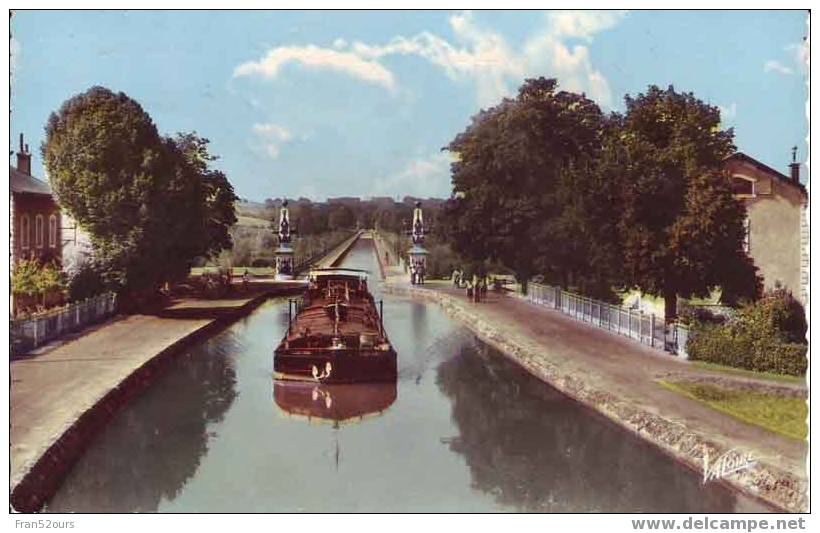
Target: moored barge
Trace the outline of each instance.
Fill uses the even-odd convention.
[[[275,379],[329,383],[385,382],[395,381],[397,374],[397,356],[384,330],[382,318],[368,289],[366,272],[352,269],[331,268],[310,271],[308,286],[294,316],[289,310],[288,331],[274,353],[274,375]]]

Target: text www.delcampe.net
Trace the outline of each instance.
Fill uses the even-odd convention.
[[[783,531],[794,530],[806,530],[805,518],[781,519],[772,520],[762,519],[716,519],[705,517],[700,518],[690,517],[684,520],[672,519],[632,519],[632,526],[634,530],[656,530],[660,531],[671,530],[713,530],[744,531],[749,532],[761,530],[779,530]]]

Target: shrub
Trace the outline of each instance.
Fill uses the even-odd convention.
[[[699,306],[684,306],[678,314],[677,320],[683,324],[692,325],[700,323],[722,324],[726,322],[727,317],[721,314],[716,313],[707,308]]]
[[[51,264],[43,265],[38,261],[33,259],[31,260],[20,260],[17,264],[12,274],[12,289],[13,293],[32,296],[37,295],[43,295],[50,292],[59,291],[63,289],[64,283],[62,272],[56,265]]]
[[[95,296],[105,292],[108,288],[103,280],[102,274],[94,263],[90,261],[84,261],[68,274],[68,286],[69,300],[74,301],[81,300]]]
[[[808,327],[803,306],[788,290],[778,288],[765,296],[762,300],[766,306],[771,308],[772,319],[773,323],[777,329],[788,342],[806,344],[806,335]]]
[[[781,290],[776,290],[767,294],[757,302],[745,305],[738,311],[737,316],[724,324],[696,323],[687,345],[687,351],[692,359],[759,371],[796,375],[804,375],[807,368],[805,337],[805,319],[802,315],[802,306],[789,294]]]
[[[758,359],[756,362],[759,366],[770,369],[766,371],[784,374],[800,376],[805,374],[807,369],[807,345],[796,343],[783,343],[773,342],[766,346],[761,346],[758,352]]]
[[[12,292],[16,294],[33,295],[38,294],[39,290],[38,285],[39,272],[41,267],[37,261],[31,260],[20,260],[15,267],[12,276]]]

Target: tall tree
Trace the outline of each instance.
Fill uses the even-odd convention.
[[[564,243],[555,240],[563,235],[556,226],[550,226],[562,207],[557,193],[562,173],[574,162],[600,146],[602,113],[596,104],[582,95],[557,90],[557,82],[553,79],[538,78],[526,80],[515,99],[506,99],[497,106],[476,115],[466,130],[457,136],[446,148],[458,158],[452,165],[453,195],[445,210],[445,223],[454,249],[469,259],[499,261],[511,269],[525,288],[530,277],[538,271],[558,270]]]
[[[585,151],[561,169],[555,195],[556,210],[546,222],[547,233],[544,238],[553,244],[548,255],[540,261],[540,272],[548,282],[572,288],[586,295],[615,302],[619,300],[615,290],[625,285],[622,273],[622,249],[619,238],[618,223],[620,211],[618,179],[620,168],[613,160],[620,123],[617,116],[611,116],[602,121],[601,141],[599,145],[589,144]]]
[[[721,129],[719,108],[700,101],[690,93],[677,93],[671,85],[666,91],[651,85],[646,93],[626,98],[627,109],[619,138],[621,170],[620,184],[622,212],[619,224],[624,256],[625,274],[629,284],[645,292],[664,296],[666,318],[676,317],[677,296],[705,296],[718,285],[728,286],[733,297],[754,295],[757,284],[753,266],[742,250],[743,207],[731,194],[728,175],[720,171],[723,159],[734,151],[733,129]]]
[[[100,87],[95,87],[66,101],[48,120],[42,154],[59,203],[90,234],[94,251],[94,263],[109,284],[116,288],[130,291],[151,290],[163,283],[186,275],[194,258],[213,254],[232,244],[226,229],[236,221],[233,212],[236,195],[223,173],[209,169],[209,164],[214,158],[207,153],[208,141],[193,134],[183,134],[174,139],[160,137],[151,119],[138,103],[124,94]]]
[[[235,210],[235,203],[237,199],[233,187],[227,177],[222,171],[211,168],[211,164],[220,158],[208,152],[209,140],[199,136],[194,132],[178,133],[172,142],[185,159],[181,166],[187,164],[192,175],[186,176],[197,191],[191,197],[202,218],[192,221],[191,231],[199,229],[203,232],[199,237],[200,255],[213,255],[224,249],[229,249],[232,245],[230,229],[237,221]]]

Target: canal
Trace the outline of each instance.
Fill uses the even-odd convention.
[[[94,441],[46,507],[49,512],[400,512],[404,511],[703,512],[759,511],[758,504],[717,484],[702,486],[700,477],[634,436],[548,387],[475,338],[465,327],[450,320],[436,305],[384,297],[385,327],[400,356],[397,385],[336,388],[276,389],[272,380],[272,353],[287,325],[287,300],[271,300],[249,316],[177,358],[146,392],[121,412]],[[362,239],[347,256],[343,266],[370,269],[374,295],[379,299],[377,263],[370,240]]]

